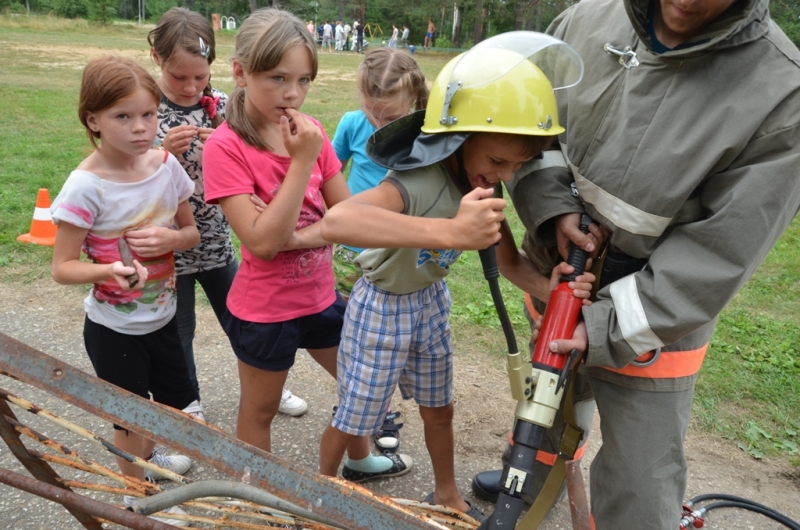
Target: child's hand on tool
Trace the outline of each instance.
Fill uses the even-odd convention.
[[[568,283],[568,287],[573,290],[574,296],[582,299],[583,305],[587,306],[593,303],[588,299],[592,290],[592,284],[596,279],[595,275],[587,270],[582,275],[578,276],[575,280]],[[551,275],[550,286],[551,291],[558,286],[562,276],[568,275],[574,272],[574,267],[565,262],[562,262],[554,267]],[[591,259],[587,261],[587,269],[591,268]]]

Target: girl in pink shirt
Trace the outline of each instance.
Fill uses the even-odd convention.
[[[237,357],[241,391],[236,433],[240,439],[270,452],[271,448],[270,426],[280,404],[281,392],[298,348],[304,348],[330,374],[336,377],[336,359],[345,304],[334,288],[331,245],[321,238],[319,222],[326,210],[350,195],[334,151],[319,121],[298,112],[317,73],[317,53],[313,37],[299,19],[279,9],[261,9],[250,15],[238,32],[233,60],[233,77],[237,86],[228,103],[226,123],[217,128],[205,144],[203,158],[207,202],[219,204],[242,245],[242,262],[229,293],[224,326]],[[366,437],[352,444],[350,458],[371,461],[369,446]],[[261,200],[266,206],[253,209]]]

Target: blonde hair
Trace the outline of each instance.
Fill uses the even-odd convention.
[[[143,68],[132,60],[116,56],[105,56],[90,61],[83,70],[78,113],[81,121],[93,146],[97,148],[96,140],[101,138],[101,132],[91,130],[87,121],[87,113],[97,113],[112,106],[118,101],[131,95],[139,88],[143,89],[152,96],[156,105],[160,102],[159,90],[153,77]]]
[[[147,39],[149,44],[164,65],[168,62],[177,49],[183,50],[187,53],[204,57],[211,66],[215,58],[215,40],[213,28],[209,22],[200,14],[181,7],[173,7],[162,16],[156,27],[148,33]],[[218,112],[212,120],[212,128],[216,128],[224,120]],[[202,91],[205,96],[213,97],[212,87],[210,81]],[[205,48],[201,49],[200,39],[203,40]]]
[[[373,118],[368,103],[396,101],[399,97],[405,97],[411,100],[414,110],[421,110],[426,108],[429,94],[424,75],[415,60],[410,54],[393,48],[386,47],[373,50],[366,55],[357,72],[357,86],[361,107],[368,117]]]
[[[281,61],[288,50],[296,46],[305,46],[312,55],[312,81],[317,76],[318,62],[316,46],[312,36],[302,21],[289,12],[271,8],[263,8],[252,13],[242,24],[237,35],[233,59],[239,61],[245,71],[249,73],[268,71],[276,67]],[[262,137],[246,113],[244,108],[245,88],[237,87],[229,99],[227,122],[229,127],[249,145],[264,150],[272,150]]]

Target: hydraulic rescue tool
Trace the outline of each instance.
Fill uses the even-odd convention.
[[[515,338],[496,283],[497,270],[493,247],[480,251],[481,260],[509,347],[507,358],[512,395],[519,402],[515,413],[516,421],[513,433],[513,449],[501,477],[501,489],[494,512],[479,529],[513,529],[523,508],[523,499],[531,489],[533,468],[537,452],[542,447],[547,429],[552,426],[568,380],[571,367],[577,362],[580,352],[573,350],[570,355],[555,354],[549,351],[548,344],[555,339],[572,338],[580,316],[582,300],[574,296],[568,284],[584,272],[588,254],[577,246],[571,245],[567,262],[575,268],[573,273],[560,279],[560,284],[551,292],[531,362],[525,362],[518,351]],[[588,233],[592,218],[585,214],[581,217],[580,228],[583,233]],[[582,432],[571,439],[572,453],[559,456],[571,458],[580,442]]]

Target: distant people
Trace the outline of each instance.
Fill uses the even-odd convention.
[[[409,34],[409,30],[408,26],[404,24],[402,33],[401,38],[401,45],[403,48],[407,48],[409,44],[408,42]]]
[[[363,42],[364,28],[357,20],[357,26],[355,30],[356,46],[355,47],[358,53],[363,53]]]
[[[323,36],[324,25],[320,25],[316,27],[317,35],[317,45],[321,45]]]
[[[315,34],[315,25],[313,21],[309,20],[306,27],[308,27],[307,28],[313,37]]]
[[[352,33],[352,28],[349,23],[345,22],[343,27],[344,35],[344,49],[345,51],[349,51],[351,47],[350,46],[350,40],[349,42],[351,31]]]
[[[341,20],[337,20],[334,32],[335,38],[335,51],[342,51],[344,48],[344,29]]]
[[[327,46],[328,52],[332,52],[332,48],[331,43],[333,39],[333,29],[327,20],[326,20],[323,26],[322,41],[321,47],[323,52]]]
[[[433,42],[434,36],[436,29],[434,22],[429,18],[427,31],[424,39],[423,46],[427,48],[430,48]]]
[[[392,32],[388,45],[391,48],[397,48],[398,33],[398,29],[396,25],[392,23]]]

